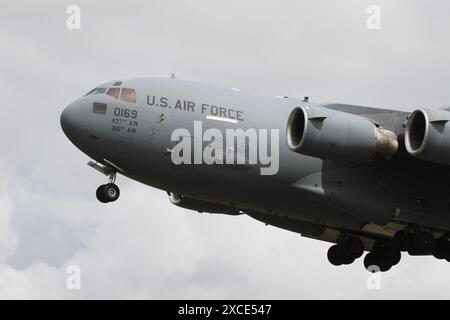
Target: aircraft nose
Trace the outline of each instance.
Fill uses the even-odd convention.
[[[75,145],[82,140],[83,133],[84,129],[83,122],[83,113],[80,107],[76,101],[65,108],[61,114],[60,122],[62,129],[65,134]]]

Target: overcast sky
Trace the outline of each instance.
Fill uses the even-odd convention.
[[[266,1],[262,0],[192,1],[4,1],[0,9],[0,96],[1,100],[0,215],[0,298],[251,298],[259,299],[336,298],[450,298],[450,263],[427,257],[404,257],[399,265],[382,275],[381,290],[367,290],[367,274],[360,259],[352,265],[336,268],[328,263],[326,254],[329,244],[303,238],[297,234],[265,225],[245,216],[232,217],[191,212],[170,205],[166,193],[122,177],[117,178],[122,192],[119,201],[105,206],[95,199],[96,186],[105,183],[105,177],[85,165],[89,159],[66,139],[59,126],[60,113],[67,104],[99,84],[110,80],[146,76],[169,76],[173,72],[180,78],[269,95],[309,96],[318,101],[332,101],[409,110],[422,106],[436,107],[450,103],[449,1],[332,1]],[[71,4],[81,7],[81,30],[66,29],[67,7]],[[70,264],[81,267],[81,290],[67,290],[67,268]],[[378,5],[381,10],[381,30],[369,30],[366,25],[369,5]]]

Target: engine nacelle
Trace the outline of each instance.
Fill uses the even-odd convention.
[[[238,215],[243,214],[239,210],[231,207],[219,204],[209,202],[184,196],[179,194],[168,192],[169,200],[171,203],[179,207],[200,212],[204,212],[217,214]]]
[[[437,163],[450,164],[450,112],[440,109],[418,109],[411,113],[406,124],[405,137],[405,147],[410,154],[421,159]]]
[[[393,132],[383,128],[366,118],[356,115],[321,107],[297,107],[291,113],[288,120],[287,129],[287,143],[290,149],[298,153],[323,159],[336,160],[358,161],[371,159],[377,156],[383,156],[389,158],[397,152],[398,146],[397,136]]]

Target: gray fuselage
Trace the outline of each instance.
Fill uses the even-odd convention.
[[[174,79],[147,78],[122,81],[115,87],[135,89],[136,102],[125,101],[103,93],[85,95],[69,105],[64,111],[61,118],[62,127],[71,141],[88,156],[105,165],[112,165],[123,175],[153,187],[213,203],[217,203],[235,208],[265,222],[283,227],[276,218],[287,218],[299,223],[294,227],[284,228],[318,238],[327,228],[359,232],[369,225],[386,226],[392,223],[421,225],[434,230],[450,231],[449,191],[448,174],[435,165],[411,158],[402,150],[392,159],[358,162],[332,161],[306,156],[294,152],[286,145],[286,126],[289,115],[293,108],[303,106],[313,108],[318,104],[290,98],[258,96],[233,89],[226,89]],[[171,158],[171,152],[176,142],[171,139],[173,131],[182,127],[193,133],[194,121],[201,121],[203,130],[214,128],[223,132],[227,129],[277,129],[279,133],[279,171],[272,175],[261,175],[261,164],[174,164]],[[382,122],[387,127],[402,135],[402,124],[406,118],[406,114],[383,112],[379,109],[361,108],[328,104],[323,106],[361,115]],[[98,87],[108,89],[114,87],[114,82],[108,82]],[[376,228],[367,231],[376,235]],[[95,102],[98,108],[95,113],[93,107]],[[273,224],[270,217],[276,217]]]

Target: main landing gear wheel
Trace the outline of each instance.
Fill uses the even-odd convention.
[[[120,195],[120,191],[119,187],[115,184],[116,174],[114,171],[110,176],[110,183],[103,185],[99,186],[96,191],[96,196],[99,201],[103,203],[106,203],[116,201],[119,197]]]
[[[375,272],[379,271],[384,272],[388,271],[391,267],[399,263],[401,257],[401,253],[399,249],[389,243],[382,241],[377,241],[373,247],[373,251],[367,254],[364,260],[364,265],[367,270],[371,272]]]
[[[354,260],[355,259],[345,253],[342,246],[340,245],[334,245],[329,248],[329,249],[327,253],[327,257],[330,263],[336,266],[345,265],[351,264]]]
[[[448,235],[445,235],[435,240],[435,248],[433,253],[434,257],[441,260],[444,259],[448,261],[450,261],[450,240]]]
[[[407,252],[411,255],[429,255],[433,254],[435,247],[436,242],[432,234],[428,232],[422,231],[415,234],[412,240],[411,247]]]
[[[447,244],[446,236],[435,240],[432,233],[424,231],[413,232],[410,230],[400,230],[394,235],[393,242],[394,246],[400,250],[407,252],[411,255],[435,255],[436,258],[440,259],[445,258],[445,248]]]
[[[343,264],[347,265],[352,263],[363,254],[364,250],[364,246],[362,242],[359,238],[353,237],[349,237],[341,242],[337,244],[330,247],[327,253],[327,257],[330,263],[336,266],[343,265]]]
[[[363,255],[364,251],[364,245],[360,239],[355,237],[350,237],[344,241],[342,245],[343,249],[345,255],[350,256],[353,261],[357,259]]]
[[[400,251],[405,252],[409,250],[411,248],[414,237],[414,235],[412,232],[405,230],[401,230],[396,232],[394,236],[393,241],[394,246],[398,248]]]
[[[378,253],[374,251],[373,252],[369,252],[364,258],[364,265],[366,269],[370,272],[374,273],[382,270],[380,266],[381,264],[381,259]],[[389,269],[383,268],[387,270],[384,271],[386,271]]]

